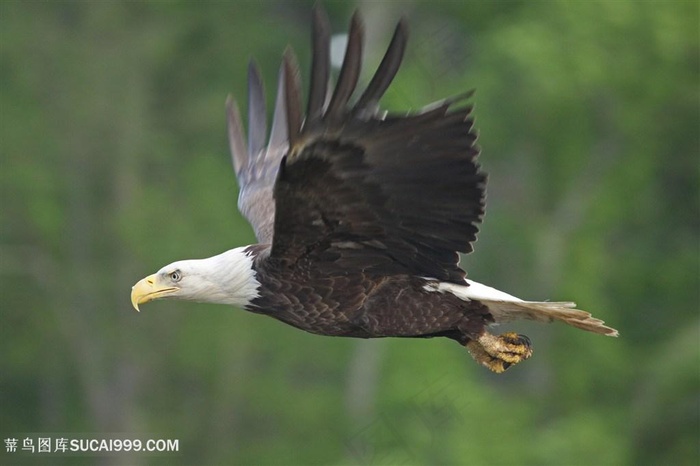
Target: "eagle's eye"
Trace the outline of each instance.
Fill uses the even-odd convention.
[[[181,273],[179,270],[175,270],[169,274],[169,278],[174,282],[178,282],[181,278]]]

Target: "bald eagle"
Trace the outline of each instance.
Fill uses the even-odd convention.
[[[407,41],[406,19],[399,21],[385,55],[365,90],[354,98],[362,61],[363,25],[358,12],[352,17],[344,60],[334,88],[330,86],[330,26],[326,15],[318,6],[313,13],[313,52],[308,101],[303,112],[298,63],[288,47],[281,66],[272,126],[268,139],[265,97],[259,71],[252,61],[249,68],[247,145],[237,105],[229,96],[227,103],[228,131],[232,158],[240,189],[238,208],[253,226],[258,243],[233,249],[206,259],[176,261],[133,285],[131,299],[134,307],[155,299],[167,298],[226,304],[271,317],[302,330],[321,335],[363,338],[392,337],[447,337],[466,347],[474,360],[498,374],[532,355],[530,339],[517,333],[490,334],[489,325],[521,319],[549,322],[556,320],[595,333],[617,337],[617,331],[568,302],[530,302],[467,279],[459,264],[459,253],[470,253],[484,212],[486,176],[476,162],[478,154],[469,93],[441,101],[405,116],[379,111],[378,103],[400,67]]]

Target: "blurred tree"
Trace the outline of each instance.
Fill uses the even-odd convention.
[[[475,366],[462,348],[445,341],[359,341],[312,337],[268,319],[221,307],[164,302],[135,315],[128,305],[129,286],[144,273],[176,258],[205,256],[254,241],[251,230],[236,211],[236,186],[228,158],[222,102],[230,91],[245,107],[247,61],[256,56],[270,90],[284,46],[292,44],[307,69],[311,1],[189,4],[185,2],[0,2],[0,271],[2,361],[0,424],[6,437],[39,432],[84,432],[181,439],[178,456],[51,457],[52,463],[325,464],[698,464],[700,331],[697,313],[700,303],[699,91],[698,2],[364,2],[369,75],[401,13],[409,16],[411,35],[405,65],[382,103],[399,112],[475,87],[483,166],[490,173],[489,210],[475,253],[463,259],[470,276],[526,298],[574,299],[622,331],[619,340],[605,339],[559,327],[514,326],[535,340],[535,357],[498,378]],[[353,4],[326,2],[335,32],[344,33]],[[19,459],[3,452],[2,463]]]

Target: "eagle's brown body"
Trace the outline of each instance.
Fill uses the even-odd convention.
[[[494,319],[487,307],[477,301],[465,301],[450,293],[437,293],[424,289],[429,280],[409,275],[376,276],[360,272],[348,273],[339,268],[336,272],[324,273],[319,271],[312,261],[303,261],[292,268],[269,257],[269,247],[257,245],[248,247],[255,256],[254,262],[260,282],[260,296],[252,300],[246,310],[267,315],[307,332],[323,335],[364,338],[385,337],[426,337],[445,336],[456,340],[463,344],[482,334],[486,325],[494,323]]]

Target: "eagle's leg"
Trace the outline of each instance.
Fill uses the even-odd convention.
[[[525,336],[510,332],[499,335],[493,335],[485,331],[478,338],[469,340],[465,345],[472,357],[480,364],[486,367],[496,373],[502,373],[511,366],[529,358],[532,354],[530,339]]]

